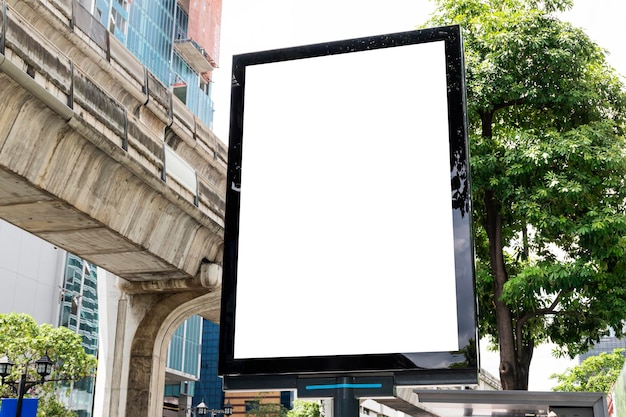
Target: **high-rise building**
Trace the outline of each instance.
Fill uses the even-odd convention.
[[[69,328],[81,336],[83,347],[88,354],[98,357],[99,323],[97,281],[97,266],[90,263],[70,253],[66,253],[65,269],[59,289],[59,309],[57,325]],[[77,381],[64,384],[70,390],[61,390],[62,400],[68,407],[76,412],[79,417],[89,417],[93,408],[93,397],[95,385],[95,376],[89,376]]]
[[[193,398],[193,407],[197,406],[200,402],[204,402],[210,409],[222,409],[224,402],[224,394],[222,388],[222,382],[218,375],[217,367],[218,357],[218,347],[219,325],[204,319],[202,327],[202,343],[201,362],[200,379],[196,384],[195,394]]]
[[[59,291],[61,286],[61,279],[65,269],[66,253],[55,246],[4,221],[0,221],[0,282],[2,286],[0,293],[0,313],[21,312],[28,313],[40,324],[45,323],[56,324],[58,316]]]
[[[78,333],[82,338],[84,348],[87,353],[97,356],[99,336],[97,277],[97,267],[8,223],[0,220],[0,279],[5,290],[0,292],[0,313],[16,312],[29,314],[40,324],[46,323],[57,326],[63,326]],[[58,390],[65,404],[80,417],[91,417],[93,407],[94,377],[89,377],[64,385],[70,390]]]
[[[599,341],[592,346],[588,351],[580,355],[578,359],[580,364],[589,357],[598,355],[604,352],[609,353],[618,348],[626,348],[626,338],[620,338],[616,337],[614,332],[611,329],[610,335],[602,337]]]
[[[96,355],[98,350],[98,305],[97,282],[97,266],[90,263],[70,253],[66,253],[65,270],[59,296],[60,301],[58,325],[68,328],[81,335],[86,353]]]
[[[167,355],[167,364],[164,406],[165,410],[173,411],[172,415],[176,415],[181,410],[191,409],[191,400],[195,391],[196,383],[200,378],[200,363],[203,319],[197,315],[189,318],[175,331],[170,342]]]
[[[221,25],[221,0],[159,0],[80,0],[80,5],[90,13],[131,52],[164,84],[172,89],[175,95],[211,129],[213,119],[213,103],[211,99],[212,71],[218,66],[220,23]]]

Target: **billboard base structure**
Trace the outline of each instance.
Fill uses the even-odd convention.
[[[393,396],[393,378],[371,377],[347,377],[325,378],[303,378],[298,380],[298,388],[297,392],[298,398],[333,398],[333,416],[359,416],[359,398],[363,397],[372,398]]]
[[[398,409],[398,404],[392,405],[400,392],[405,395],[412,390],[405,386],[428,385],[447,385],[454,381],[455,385],[466,386],[476,384],[476,376],[470,372],[465,371],[451,372],[444,376],[439,372],[432,372],[406,373],[400,376],[396,375],[348,376],[348,375],[331,377],[282,375],[224,376],[223,381],[223,391],[255,391],[296,390],[298,398],[333,398],[333,417],[359,417],[359,402],[360,398],[376,399],[384,404],[388,403],[390,407]],[[425,415],[421,412],[419,417],[438,417],[435,415]]]
[[[439,386],[444,385],[464,386],[475,385],[478,379],[476,370],[459,369],[459,370],[450,369],[445,371],[439,370],[428,370],[412,372],[381,373],[332,375],[326,376],[322,373],[318,374],[296,375],[223,375],[223,387],[225,391],[252,391],[275,390],[299,390],[302,385],[317,380],[329,381],[335,378],[349,377],[358,379],[362,383],[372,383],[373,381],[384,384],[385,388],[390,383],[395,387]]]

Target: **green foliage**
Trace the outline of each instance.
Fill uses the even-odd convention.
[[[34,363],[46,353],[54,364],[52,374],[47,377],[47,381],[73,381],[89,375],[93,375],[96,369],[97,361],[93,355],[86,354],[82,345],[82,340],[81,336],[64,327],[55,328],[48,324],[38,325],[33,318],[25,314],[9,313],[11,314],[0,314],[0,356],[7,355],[14,364],[11,374],[7,377],[6,381],[19,381],[20,375],[26,370],[28,379],[33,381],[41,379],[34,368]],[[40,410],[48,414],[39,413],[39,417],[46,415],[66,415],[58,412],[60,405],[55,401],[53,392],[55,384],[47,383],[33,389],[31,393],[39,397],[42,404]],[[0,394],[4,397],[11,397],[15,395],[5,384],[0,390]]]
[[[261,398],[257,399],[259,400],[253,401],[252,405],[246,413],[246,417],[287,417],[288,412],[289,410],[281,404],[277,403],[263,403]]]
[[[311,401],[295,400],[293,409],[289,410],[281,404],[273,403],[263,403],[261,397],[250,404],[252,405],[246,413],[246,416],[251,417],[323,417],[323,411],[319,403]]]
[[[307,401],[296,399],[293,404],[293,409],[288,411],[287,417],[323,417],[323,411],[321,406],[319,402]]]
[[[65,409],[65,405],[60,402],[53,396],[47,396],[41,397],[38,406],[37,417],[78,417],[77,413],[66,408]]]
[[[615,382],[624,366],[625,358],[624,353],[626,349],[616,349],[610,353],[603,352],[596,356],[592,356],[586,359],[580,364],[572,368],[568,368],[564,373],[551,375],[551,379],[554,379],[559,383],[551,389],[554,391],[577,392],[603,392],[608,394],[612,386]]]
[[[626,202],[626,94],[617,74],[606,62],[604,52],[581,30],[557,18],[553,12],[565,10],[572,6],[571,0],[434,0],[439,7],[425,26],[461,24],[465,47],[473,203],[475,225],[480,332],[500,344],[501,351],[512,351],[507,360],[511,366],[528,369],[534,346],[550,340],[559,346],[558,354],[572,356],[585,351],[612,327],[619,335],[626,315]],[[506,389],[525,389],[523,376],[511,385],[504,384]]]

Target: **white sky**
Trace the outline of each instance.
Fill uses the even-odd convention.
[[[427,19],[434,5],[427,0],[338,0],[223,0],[223,8],[221,38],[220,68],[214,73],[213,99],[216,107],[214,131],[223,142],[228,143],[231,64],[232,55],[257,51],[412,30]],[[622,75],[626,75],[626,43],[624,39],[623,20],[626,15],[626,0],[576,0],[574,9],[566,14],[565,18],[586,30],[590,37],[609,52],[609,61]],[[551,358],[549,346],[541,346],[536,351],[531,369],[530,390],[548,390],[554,382],[548,378],[551,373],[563,371],[565,367],[573,365],[570,361]],[[484,368],[497,376],[498,354],[483,352],[481,360]],[[372,72],[376,72],[376,66],[372,64]]]
[[[430,0],[387,0],[383,2],[373,0],[223,0],[223,8],[221,38],[220,68],[216,70],[213,94],[216,107],[214,131],[226,143],[228,139],[228,131],[230,92],[230,75],[232,55],[263,50],[412,30],[426,20],[434,8]],[[593,40],[609,51],[609,61],[622,75],[626,76],[626,43],[624,39],[623,19],[626,14],[626,0],[575,0],[575,7],[564,16],[578,26],[584,28]]]

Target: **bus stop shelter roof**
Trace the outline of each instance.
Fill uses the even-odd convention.
[[[378,402],[405,413],[414,417],[594,417],[608,417],[605,393],[571,392],[496,391],[467,390],[451,389],[427,389],[397,388],[396,396],[392,398],[378,399]]]

